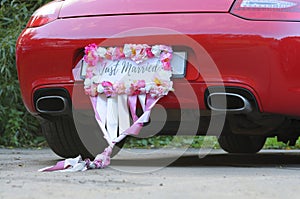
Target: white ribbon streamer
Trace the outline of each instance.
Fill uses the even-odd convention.
[[[107,98],[107,127],[107,131],[110,138],[111,141],[117,137],[118,137],[118,114],[118,102],[116,97],[109,97],[111,98]],[[101,113],[101,110],[98,111]]]
[[[130,127],[130,116],[128,107],[127,102],[128,96],[126,95],[118,95],[118,104],[119,122],[119,134],[120,134]]]

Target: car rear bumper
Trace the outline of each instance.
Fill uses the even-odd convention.
[[[250,21],[238,18],[228,13],[202,13],[200,14],[188,14],[184,15],[174,14],[170,18],[167,14],[161,15],[147,15],[111,17],[89,17],[60,19],[41,27],[27,29],[21,34],[17,44],[17,65],[20,84],[24,103],[31,113],[37,114],[34,97],[35,93],[41,88],[65,88],[73,99],[75,81],[72,76],[72,70],[83,55],[83,47],[90,43],[98,43],[106,46],[119,45],[126,43],[142,43],[154,44],[161,43],[173,46],[188,51],[188,58],[189,62],[185,79],[174,79],[175,92],[164,98],[159,102],[171,108],[206,109],[205,94],[206,89],[211,86],[219,86],[234,87],[248,90],[255,98],[259,111],[264,112],[288,115],[300,116],[300,108],[297,104],[300,100],[300,82],[298,77],[300,73],[298,56],[300,52],[300,24],[295,22],[257,21]],[[86,95],[82,103],[78,103],[79,107],[88,102]],[[149,28],[155,31],[150,34],[142,29],[149,30]],[[166,30],[172,30],[174,34],[168,34],[171,32],[156,32]],[[186,91],[187,87],[191,89],[192,93]],[[77,105],[72,98],[73,107]],[[183,103],[179,107],[176,101]],[[113,38],[109,38],[113,35],[117,35]],[[179,101],[174,99],[179,97]]]
[[[196,110],[196,111],[203,110],[214,110],[219,108],[213,108],[215,104],[209,103],[209,98],[212,94],[223,95],[227,95],[227,103],[228,109],[223,111],[235,113],[240,113],[254,111],[259,111],[259,105],[252,89],[243,85],[233,84],[213,84],[184,82],[184,83],[174,80],[174,92],[169,93],[169,95],[161,99],[158,103],[162,108],[173,110],[173,109]],[[45,85],[35,88],[33,92],[33,106],[30,111],[34,113],[52,115],[66,114],[71,112],[72,109],[77,110],[93,110],[89,98],[86,94],[85,96],[82,81],[74,84],[63,84]],[[238,105],[241,98],[247,101],[247,104]],[[248,109],[243,107],[245,106],[249,106]],[[238,98],[232,98],[232,96],[237,97]],[[223,100],[221,96],[219,100]],[[217,103],[215,107],[218,107]]]

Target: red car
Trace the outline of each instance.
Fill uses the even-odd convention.
[[[19,37],[16,46],[17,68],[24,103],[29,112],[40,119],[44,134],[51,148],[59,155],[65,157],[73,157],[77,155],[92,156],[102,151],[106,146],[94,118],[89,100],[83,91],[83,82],[75,82],[71,70],[80,63],[84,55],[84,47],[92,43],[104,46],[121,46],[127,43],[139,43],[152,45],[161,44],[172,46],[173,50],[186,56],[186,60],[179,63],[179,69],[173,77],[175,91],[162,99],[154,112],[150,122],[141,133],[146,136],[154,134],[179,134],[220,135],[218,139],[220,146],[226,151],[232,153],[256,153],[262,148],[267,137],[278,136],[279,140],[294,145],[300,134],[300,105],[300,77],[300,0],[167,0],[163,1],[157,0],[144,1],[138,0],[96,0],[92,1],[58,0],[46,5],[36,11]]]

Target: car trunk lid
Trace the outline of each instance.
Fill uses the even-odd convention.
[[[165,1],[157,0],[146,1],[140,0],[91,0],[87,1],[77,0],[66,0],[61,10],[59,17],[62,18],[76,17],[87,16],[110,15],[120,15],[143,14],[172,13],[186,13],[209,12],[228,12],[234,0],[172,0],[163,0]]]

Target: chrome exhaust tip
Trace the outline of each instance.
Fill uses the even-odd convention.
[[[215,92],[208,95],[206,101],[209,108],[214,111],[230,112],[235,113],[248,113],[252,111],[253,109],[251,104],[249,100],[243,96],[238,94],[233,93],[221,92]]]
[[[39,113],[50,114],[60,114],[66,112],[68,103],[67,99],[63,97],[59,96],[44,96],[37,99],[35,105],[36,109]]]

